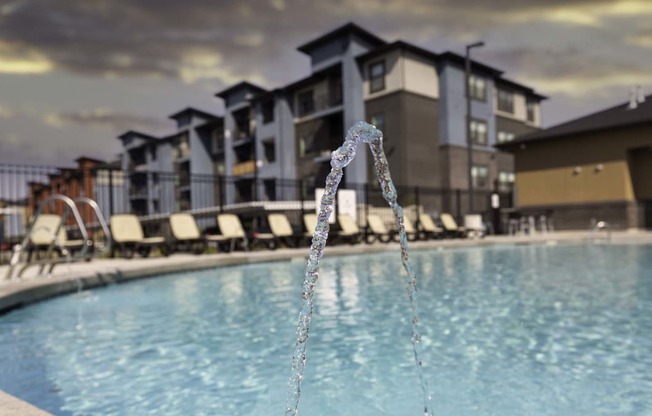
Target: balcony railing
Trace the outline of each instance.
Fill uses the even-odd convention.
[[[232,175],[237,176],[245,175],[254,173],[256,168],[256,163],[253,159],[249,161],[247,161],[235,164],[232,169]]]
[[[325,93],[323,94],[315,95],[311,106],[309,103],[304,103],[304,105],[299,104],[299,110],[298,114],[300,118],[315,113],[327,110],[334,107],[338,106],[342,104],[342,98],[341,94],[331,93]]]
[[[148,193],[148,188],[145,186],[141,186],[137,187],[131,186],[129,189],[129,193],[130,199],[147,199]]]

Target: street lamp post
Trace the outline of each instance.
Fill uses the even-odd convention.
[[[475,43],[466,45],[465,66],[466,115],[467,150],[468,162],[468,183],[469,205],[469,213],[473,213],[473,180],[472,176],[473,158],[472,148],[473,146],[471,134],[471,93],[470,84],[471,68],[470,53],[471,49],[484,46],[484,42],[480,41]]]

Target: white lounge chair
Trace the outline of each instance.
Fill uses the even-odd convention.
[[[369,244],[373,242],[377,239],[382,242],[387,243],[392,240],[392,234],[387,228],[383,222],[380,216],[375,214],[368,214],[367,219],[368,233],[366,241]]]
[[[337,216],[338,223],[340,227],[340,231],[337,233],[337,237],[346,241],[347,241],[351,244],[355,244],[360,242],[361,236],[361,232],[358,226],[354,220],[350,215],[346,214],[342,214]]]
[[[316,229],[318,222],[318,218],[317,214],[313,213],[308,213],[303,215],[304,226],[306,230],[303,236],[310,242]]]
[[[200,254],[204,252],[208,243],[219,243],[227,241],[227,238],[220,235],[202,235],[193,216],[186,213],[176,213],[169,216],[171,237],[173,238],[170,249],[177,250],[181,248],[192,252],[195,254]]]
[[[418,239],[418,233],[413,224],[408,217],[404,215],[404,220],[403,222],[404,228],[406,235],[408,241],[414,241]],[[397,228],[394,238],[397,241],[399,241],[400,235]]]
[[[289,246],[294,247],[298,245],[298,243],[302,236],[295,233],[286,215],[281,213],[273,213],[268,215],[268,222],[271,231],[276,240],[284,243]]]
[[[29,262],[34,251],[38,257],[41,250],[47,250],[51,247],[55,251],[62,257],[83,247],[84,240],[68,240],[65,227],[62,223],[62,217],[55,214],[40,214],[36,219],[29,236],[29,244],[27,248]],[[55,239],[55,233],[57,234]]]
[[[109,223],[113,241],[112,256],[114,255],[115,249],[120,249],[124,258],[132,258],[136,251],[143,257],[148,257],[153,247],[158,247],[161,253],[165,256],[170,255],[167,248],[165,238],[160,236],[150,237],[145,237],[141,224],[137,216],[132,214],[117,214],[110,217]]]
[[[419,224],[420,230],[424,235],[426,239],[434,239],[439,238],[443,235],[444,231],[443,229],[436,225],[431,216],[422,212],[419,216]]]
[[[453,237],[465,237],[466,233],[464,229],[458,226],[454,218],[448,213],[440,213],[440,219],[446,235]]]
[[[464,228],[466,232],[466,236],[470,238],[483,238],[486,233],[486,228],[482,220],[481,215],[475,214],[470,214],[464,216]]]

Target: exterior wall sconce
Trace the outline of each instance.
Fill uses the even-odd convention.
[[[597,164],[594,169],[594,173],[599,173],[603,171],[604,169],[604,168],[603,164]]]
[[[578,175],[582,172],[582,168],[580,166],[576,166],[572,171],[572,173],[574,176]]]

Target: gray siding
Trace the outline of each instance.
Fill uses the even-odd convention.
[[[384,139],[384,148],[388,161],[393,181],[398,185],[440,187],[439,122],[439,102],[430,98],[402,91],[386,95],[366,102],[367,121],[371,119],[377,112],[384,115],[385,125],[383,133]],[[376,175],[373,171],[373,161],[370,156],[368,168],[370,175]]]
[[[463,69],[450,65],[444,65],[440,73],[440,92],[442,104],[442,121],[440,132],[441,143],[460,146],[466,146],[466,112],[465,73]],[[488,148],[495,143],[495,121],[493,107],[494,84],[490,77],[485,76],[486,86],[486,101],[471,100],[472,117],[487,121]]]

